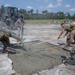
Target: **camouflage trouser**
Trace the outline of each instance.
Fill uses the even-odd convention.
[[[18,27],[18,37],[22,39],[23,37],[23,31],[24,33],[23,28],[22,29]]]
[[[70,33],[69,33],[66,40],[66,42],[67,44],[70,39]],[[73,43],[75,44],[75,35],[73,39],[74,41]]]

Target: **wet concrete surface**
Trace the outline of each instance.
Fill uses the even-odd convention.
[[[31,75],[39,71],[51,68],[53,68],[53,67],[58,65],[62,63],[62,59],[61,56],[65,56],[68,57],[70,56],[68,51],[63,50],[61,47],[62,46],[54,45],[55,41],[52,45],[52,43],[49,43],[55,40],[57,40],[56,43],[58,43],[58,41],[57,38],[60,32],[60,27],[61,29],[60,25],[55,25],[51,24],[53,25],[25,25],[24,35],[25,39],[24,44],[25,51],[20,44],[14,45],[12,47],[16,52],[16,54],[10,54],[9,52],[9,57],[11,58],[13,62],[13,66],[14,68],[17,72],[22,74],[23,75]]]

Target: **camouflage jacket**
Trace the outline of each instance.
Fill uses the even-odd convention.
[[[0,38],[2,38],[5,34],[5,32],[1,31],[0,32]]]
[[[64,30],[68,32],[71,32],[72,30],[70,26],[71,25],[65,24],[64,26]]]
[[[5,37],[9,37],[10,35],[11,34],[6,32],[0,31],[0,39],[5,36]]]
[[[25,24],[24,20],[18,19],[15,24],[19,26],[18,27],[24,26],[24,22]]]

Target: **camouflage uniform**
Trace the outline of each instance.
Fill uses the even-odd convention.
[[[18,19],[15,24],[18,26],[18,38],[19,36],[22,40],[23,35],[23,31],[24,21],[23,19]]]
[[[67,44],[70,39],[70,35],[72,30],[71,26],[64,26],[64,30],[67,31],[68,35],[66,40]],[[75,41],[75,35],[73,39],[74,39],[74,43]]]
[[[68,41],[70,38],[70,34],[72,30],[70,26],[71,25],[66,25],[65,23],[64,28],[64,29],[68,35],[67,36],[66,43],[68,43]]]
[[[10,45],[9,37],[8,37],[7,33],[0,31],[0,41],[2,42],[3,46],[3,52],[6,52],[6,48]]]

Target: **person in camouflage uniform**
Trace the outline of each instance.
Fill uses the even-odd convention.
[[[70,39],[70,34],[72,30],[70,26],[70,24],[66,24],[65,22],[64,23],[61,23],[61,27],[62,27],[62,29],[58,37],[59,40],[60,38],[65,33],[65,35],[63,36],[63,39],[67,35],[66,43],[68,43],[69,38]],[[66,32],[66,33],[65,32]]]
[[[0,40],[3,45],[3,53],[7,52],[7,47],[10,46],[10,43],[8,34],[2,31],[0,31]]]
[[[23,36],[23,27],[25,23],[24,20],[23,16],[21,15],[19,19],[17,20],[15,24],[18,26],[18,38],[19,36],[22,40]]]
[[[71,27],[72,31],[71,31],[69,39],[67,45],[65,47],[69,46],[71,44],[75,44],[75,21],[71,23]]]

